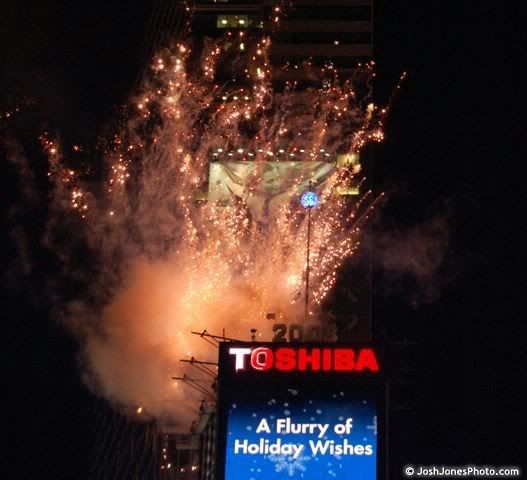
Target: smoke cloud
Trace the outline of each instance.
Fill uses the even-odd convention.
[[[396,294],[406,299],[414,306],[435,301],[439,297],[444,286],[449,281],[443,269],[449,246],[450,234],[447,215],[436,215],[422,223],[405,229],[387,231],[382,229],[369,234],[367,242],[371,250],[371,257],[375,268],[383,272],[382,287],[389,294]]]

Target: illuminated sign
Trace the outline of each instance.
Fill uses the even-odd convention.
[[[236,343],[221,344],[218,383],[218,409],[219,419],[217,480],[332,480],[377,480],[382,470],[383,393],[382,362],[377,350],[372,345],[312,343],[306,344]]]
[[[273,335],[272,342],[283,343],[288,341],[292,343],[313,342],[320,342],[331,343],[337,341],[337,326],[335,323],[331,323],[320,325],[315,324],[311,325],[277,323],[272,326]]]
[[[244,370],[249,366],[254,370],[259,371],[277,370],[282,371],[326,371],[349,372],[353,371],[360,372],[364,371],[379,372],[379,366],[374,350],[370,348],[363,348],[356,350],[349,348],[300,348],[280,347],[276,348],[262,347],[253,348],[245,347],[230,347],[229,354],[235,356],[235,371]]]
[[[214,161],[209,163],[208,201],[220,205],[231,205],[239,199],[246,203],[254,220],[262,221],[279,213],[286,203],[300,191],[307,189],[310,181],[320,188],[335,170],[334,164],[323,161]]]

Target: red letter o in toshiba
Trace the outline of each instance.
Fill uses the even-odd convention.
[[[272,368],[273,362],[273,352],[269,348],[259,347],[252,351],[251,356],[251,365],[253,369],[263,371],[268,370]]]

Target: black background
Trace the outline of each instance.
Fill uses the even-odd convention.
[[[448,211],[450,238],[446,267],[453,274],[435,303],[412,306],[403,298],[383,294],[382,273],[375,274],[374,320],[381,325],[412,323],[421,346],[412,431],[406,433],[416,440],[405,454],[404,449],[392,461],[396,472],[406,463],[443,463],[518,464],[522,461],[519,395],[525,379],[518,370],[524,360],[514,320],[519,313],[514,289],[520,276],[516,266],[521,252],[518,236],[521,218],[516,206],[522,188],[510,149],[518,132],[517,84],[509,80],[515,77],[514,4],[502,1],[486,7],[481,1],[476,8],[461,2],[417,2],[377,0],[375,39],[379,98],[384,100],[403,69],[409,74],[387,124],[386,141],[375,147],[375,186],[394,192],[383,209],[381,224],[394,230],[421,223],[434,214]],[[47,313],[48,298],[41,298],[41,282],[57,268],[37,247],[46,209],[41,203],[25,209],[14,169],[2,161],[4,255],[2,340],[5,359],[3,429],[5,465],[0,475],[8,479],[42,478],[85,479],[99,440],[93,429],[98,411],[107,408],[82,385],[76,358],[78,346]],[[36,139],[44,129],[59,133],[65,143],[95,144],[96,137],[106,131],[135,84],[151,2],[54,1],[22,2],[7,0],[0,5],[1,31],[1,106],[4,111],[22,98],[30,98],[33,104],[1,130],[4,139],[14,135],[24,146],[38,175],[44,170]],[[32,252],[28,265],[19,257],[25,243]]]

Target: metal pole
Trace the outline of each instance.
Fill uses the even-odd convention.
[[[311,208],[308,208],[308,215],[307,238],[307,251],[306,274],[306,280],[305,303],[305,320],[307,321],[309,313],[309,284],[310,266],[309,262],[310,258],[310,243],[311,221]]]

